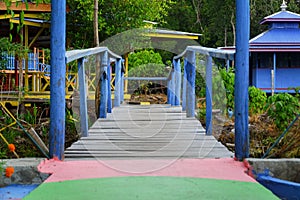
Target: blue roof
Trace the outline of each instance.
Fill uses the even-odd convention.
[[[266,17],[262,20],[260,24],[263,24],[273,22],[300,22],[300,16],[299,14],[288,11],[281,11],[279,12],[278,12]]]
[[[249,41],[250,52],[300,52],[300,30],[299,26],[300,20],[300,15],[286,10],[287,6],[284,0],[281,6],[281,11],[273,14],[264,18],[261,23],[262,24],[266,23],[270,24],[268,30],[260,34]],[[224,49],[231,49],[236,47],[228,47]]]
[[[266,31],[257,36],[249,41],[250,44],[264,43],[273,44],[300,44],[300,29],[298,28],[275,28]]]

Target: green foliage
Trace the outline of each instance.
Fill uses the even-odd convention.
[[[280,130],[284,130],[300,111],[300,105],[299,100],[295,97],[287,93],[279,93],[281,94],[276,94],[272,96],[270,96],[267,100],[266,109],[267,107],[268,114],[274,121],[275,124]]]
[[[0,38],[0,52],[13,53],[17,54],[20,57],[26,57],[24,56],[28,53],[28,49],[27,49],[20,44],[18,43],[14,43],[10,42],[8,38]],[[4,60],[4,65],[6,62],[3,57],[0,57],[0,63],[2,59],[2,63]],[[2,56],[2,54],[0,55],[1,56]]]
[[[294,88],[293,88],[295,92],[295,97],[299,99],[300,102],[300,87],[296,87]]]
[[[233,111],[234,109],[234,90],[235,74],[232,68],[227,72],[225,68],[221,68],[220,70],[220,74],[222,78],[224,86],[226,90],[227,107],[232,109]]]
[[[128,76],[131,77],[166,77],[168,74],[170,69],[167,69],[164,64],[163,65],[162,59],[159,53],[155,53],[154,51],[150,49],[151,50],[145,50],[130,54],[128,58],[129,68]],[[129,90],[137,90],[135,89],[143,90],[147,90],[147,84],[150,82],[146,81],[129,81]]]
[[[173,0],[153,0],[149,1],[141,0],[127,0],[125,3],[124,0],[106,0],[99,4],[101,11],[101,17],[106,25],[101,34],[101,38],[104,39],[108,37],[131,29],[144,27],[145,23],[142,21],[146,20],[158,22],[163,22],[163,16],[166,16],[168,14],[166,9],[169,7]]]
[[[21,115],[20,118],[25,120],[28,123],[32,125],[36,125],[37,123],[38,114],[39,110],[35,104],[33,108],[30,112],[30,110],[26,110],[26,113]]]
[[[140,51],[133,53],[129,54],[128,59],[129,70],[134,69],[143,65],[150,64],[148,63],[157,64],[163,64],[162,59],[162,58],[159,53],[155,53],[151,48],[150,50],[146,50]],[[149,75],[148,73],[147,77]],[[156,75],[154,74],[153,74],[154,76]]]
[[[249,113],[252,114],[261,114],[264,110],[267,99],[267,96],[265,92],[253,86],[250,86],[248,90],[249,92]]]
[[[196,71],[195,87],[195,92],[196,96],[202,98],[200,97],[205,97],[205,94],[206,86],[204,78],[201,74],[202,73],[200,73]]]
[[[4,163],[4,161],[0,161],[0,174],[1,176],[4,170],[5,161]],[[1,154],[0,156],[1,158]]]
[[[188,0],[177,0],[173,5],[172,3],[168,9],[168,13],[169,14],[164,17],[164,23],[159,24],[159,26],[173,30],[177,30],[189,32],[199,32],[201,29],[201,25],[200,21],[197,21],[197,18],[193,3],[192,1]]]
[[[166,10],[173,0],[154,0],[150,1],[140,0],[127,0],[126,2],[123,0],[99,0],[99,5],[98,12],[99,10],[98,25],[100,41],[103,41],[108,38],[119,33],[136,28],[144,27],[145,23],[142,21],[147,20],[160,22],[163,20],[163,16],[168,15]],[[67,2],[71,12],[67,13],[67,30],[69,40],[68,45],[69,47],[80,48],[85,48],[93,46],[93,33],[93,24],[94,16],[93,18],[94,4],[94,0],[68,0]]]
[[[203,0],[201,1],[192,1],[197,3],[193,3],[198,6],[194,8],[197,15],[197,20],[201,25],[203,35],[201,37],[201,42],[204,46],[217,47],[221,46],[234,45],[234,29],[233,25],[235,24],[235,1],[231,0],[226,0],[222,1],[216,0]]]
[[[213,67],[213,78],[212,82],[213,92],[212,90],[213,96],[212,95],[213,101],[213,106],[214,108],[223,110],[225,105],[226,107],[230,106],[229,107],[232,105],[227,105],[228,99],[227,101],[227,97],[229,94],[225,91],[227,91],[226,87],[231,87],[227,84],[228,85],[225,85],[224,78],[227,78],[226,71],[225,69],[218,69],[217,67]]]

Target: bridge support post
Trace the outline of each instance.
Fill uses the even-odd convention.
[[[212,135],[212,58],[211,56],[207,56],[206,59],[206,135]]]
[[[235,155],[236,159],[241,160],[245,158],[249,157],[249,133],[248,122],[249,124],[248,115],[248,97],[249,75],[249,49],[250,27],[250,11],[249,0],[245,0],[243,1],[236,1],[236,53],[235,90]]]
[[[107,112],[110,113],[112,112],[112,105],[111,90],[111,71],[110,58],[108,58],[107,69],[107,88],[108,86],[107,91]]]
[[[121,84],[122,84],[121,81],[122,81],[121,76],[121,69],[122,61],[121,59],[117,59],[115,67],[115,82],[114,99],[114,105],[115,107],[119,107],[121,102],[121,87],[122,89]]]
[[[107,103],[108,89],[107,82],[108,84],[107,75],[107,70],[108,56],[108,52],[106,51],[102,54],[101,59],[101,73],[100,78],[101,86],[100,90],[101,89],[100,93],[101,95],[100,99],[99,114],[99,118],[106,118],[107,116]]]
[[[189,117],[195,117],[195,77],[196,73],[195,66],[195,52],[193,51],[188,51],[187,54],[187,63],[186,67],[187,73],[187,78],[186,97],[186,116]]]
[[[175,92],[176,84],[175,86],[176,82],[176,79],[174,65],[172,69],[171,80],[171,105],[174,106],[175,106],[175,99],[176,97],[175,94],[176,96]]]
[[[175,82],[174,78],[175,78],[174,74],[174,70],[172,67],[172,70],[169,78],[171,79],[169,81],[168,79],[168,84],[167,88],[168,86],[167,95],[167,100],[168,104],[171,104],[169,105],[174,106],[174,102],[175,98],[174,94],[175,86]]]
[[[121,102],[124,102],[124,83],[125,85],[124,78],[124,72],[122,68],[121,73],[121,81],[120,79],[121,83],[121,87],[120,91],[121,93],[120,94],[120,98]]]
[[[175,77],[175,101],[174,105],[177,106],[181,105],[180,104],[181,96],[181,72],[180,59],[176,59],[178,60],[173,60],[174,65]]]
[[[187,92],[186,94],[187,80],[187,60],[185,57],[184,62],[184,67],[183,82],[182,97],[182,111],[186,111],[186,98]]]
[[[82,58],[78,60],[78,74],[79,82],[80,100],[80,118],[81,130],[81,134],[83,137],[87,137],[88,135],[88,123],[87,104],[87,95],[86,86],[85,73],[84,58]]]
[[[64,158],[65,128],[65,101],[66,63],[65,57],[66,49],[65,51],[66,13],[66,0],[53,0],[51,6],[51,37],[50,41],[51,51],[51,68],[50,101],[50,123],[49,146],[49,152],[51,158],[56,157],[61,160],[65,159]]]

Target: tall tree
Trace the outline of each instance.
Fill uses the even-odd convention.
[[[109,37],[121,32],[135,28],[141,28],[144,24],[143,20],[156,21],[160,22],[163,20],[163,16],[168,15],[166,10],[172,2],[172,0],[153,0],[149,1],[145,0],[103,0],[98,2],[98,8],[102,8],[98,10],[98,26],[99,36],[102,41]],[[69,45],[78,48],[84,48],[94,46],[94,40],[93,35],[88,33],[93,32],[94,12],[94,0],[68,0],[68,4],[70,9],[67,20],[68,30]]]
[[[98,0],[94,0],[94,20],[93,24],[94,34],[94,46],[97,47],[99,46],[99,38],[98,23]]]
[[[168,11],[168,16],[167,14],[164,18],[164,22],[158,25],[163,28],[167,28],[173,30],[183,31],[190,32],[203,32],[203,29],[201,25],[201,17],[199,12],[201,12],[194,6],[200,7],[200,5],[201,1],[193,0],[178,0],[170,6],[167,11]]]

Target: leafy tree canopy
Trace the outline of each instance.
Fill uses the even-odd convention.
[[[144,20],[155,21],[159,22],[163,21],[163,16],[167,15],[167,8],[172,4],[172,0],[150,0],[152,1],[144,0],[99,0],[99,26],[100,42],[111,36],[121,32],[135,28],[139,28],[145,26]],[[93,5],[93,0],[67,0],[71,11],[68,15],[68,37],[71,41],[71,44],[76,48],[84,48],[92,46],[93,36]]]

